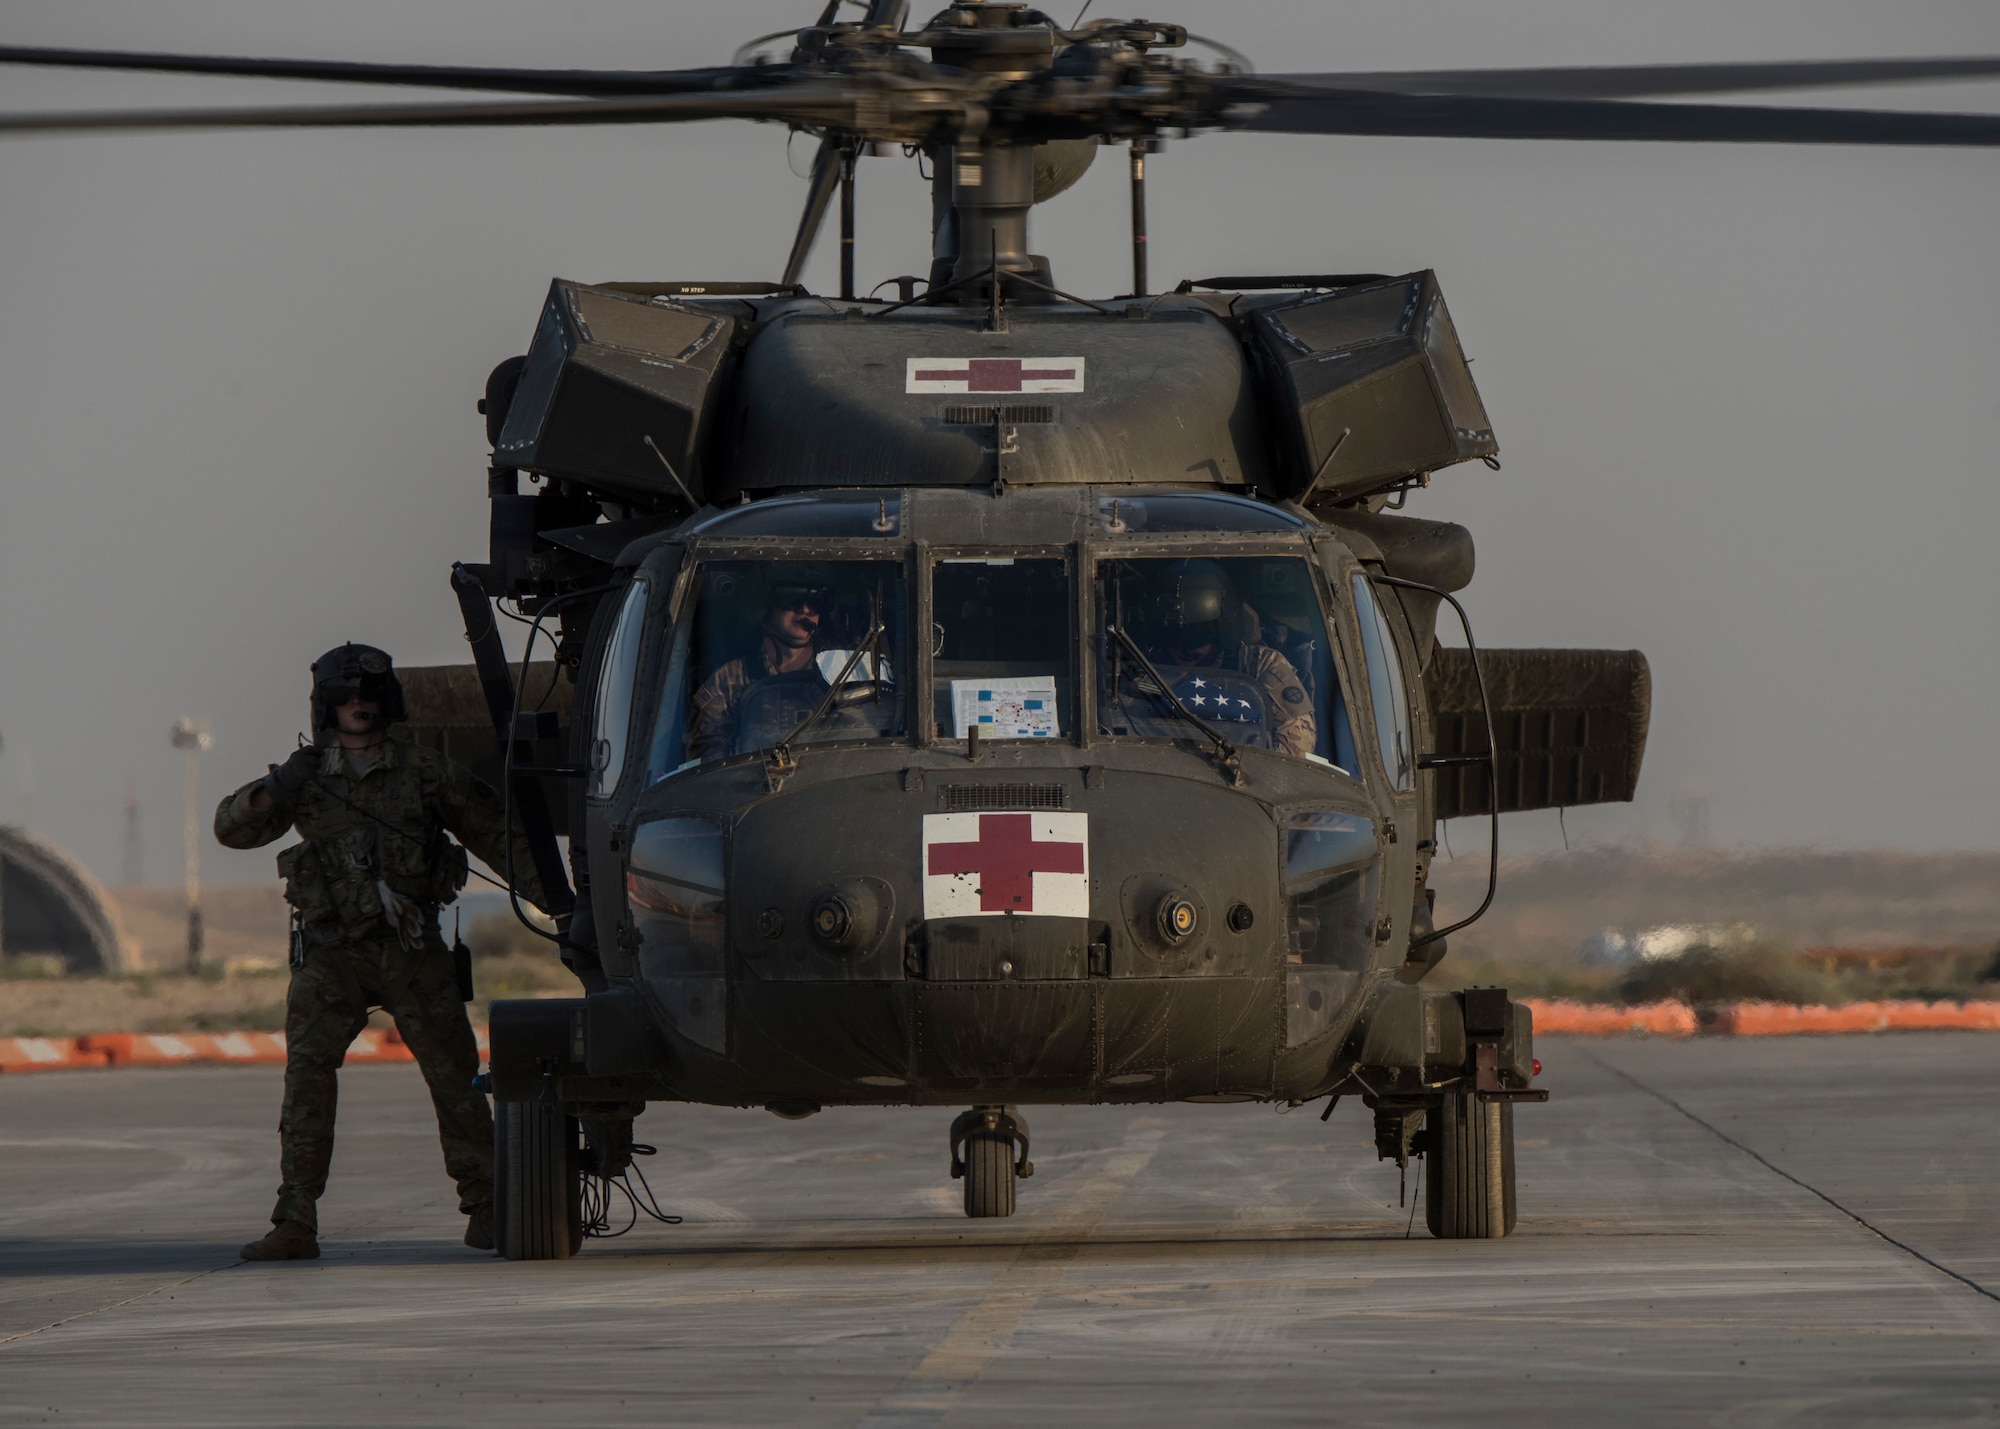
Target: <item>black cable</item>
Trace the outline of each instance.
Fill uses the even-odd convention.
[[[662,1224],[679,1225],[684,1218],[664,1211],[635,1158],[616,1178],[586,1173],[583,1184],[583,1233],[587,1238],[614,1239],[629,1232],[641,1214]],[[610,1194],[614,1189],[626,1197],[630,1214],[625,1226],[616,1230],[610,1229],[612,1211]],[[631,1149],[634,1158],[657,1154],[657,1147],[635,1142]],[[628,1178],[637,1173],[640,1187],[635,1189]]]
[[[559,606],[589,596],[601,595],[620,588],[616,583],[607,583],[548,599],[537,610],[523,652],[520,679],[510,687],[511,700],[505,731],[495,731],[503,735],[504,772],[502,792],[503,808],[503,826],[507,833],[505,874],[510,907],[520,924],[536,935],[561,947],[566,945],[562,932],[551,934],[537,926],[522,913],[515,881],[512,800],[517,723],[527,682],[533,647],[546,615]]]
[[[318,773],[308,775],[309,781],[319,790],[354,812],[358,813],[396,834],[415,843],[429,845],[429,836],[419,836],[346,798],[325,784]],[[468,873],[485,881],[502,890],[511,892],[508,885],[474,869],[468,864]],[[300,748],[319,749],[319,746],[306,743],[301,736]],[[385,742],[403,743],[407,741],[396,741],[385,735]]]
[[[1410,952],[1439,941],[1479,920],[1490,908],[1496,896],[1500,820],[1498,778],[1498,749],[1490,698],[1478,650],[1464,606],[1451,593],[1429,585],[1380,573],[1369,573],[1368,578],[1374,583],[1414,590],[1435,596],[1453,608],[1462,626],[1480,697],[1487,741],[1484,759],[1472,761],[1485,764],[1488,775],[1490,828],[1489,847],[1489,881],[1484,899],[1470,916],[1448,926],[1414,938],[1410,942]],[[1419,758],[1418,769],[1426,767]]]
[[[552,695],[561,674],[561,665],[559,661],[555,664],[550,682],[543,692],[530,705],[531,712],[544,708],[546,700]],[[500,614],[520,625],[528,626],[532,632],[536,626],[538,618],[532,618],[521,614],[517,610],[509,610],[496,599],[494,606]]]

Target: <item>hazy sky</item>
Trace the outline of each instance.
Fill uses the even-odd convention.
[[[1643,648],[1656,677],[1653,734],[1638,803],[1570,814],[1571,838],[1669,837],[1675,792],[1704,790],[1718,841],[2000,848],[2000,760],[1984,747],[2000,697],[1995,563],[2000,425],[2000,153],[1210,136],[1173,146],[1152,165],[1155,282],[1225,271],[1438,271],[1501,441],[1505,469],[1452,468],[1409,509],[1470,524],[1481,555],[1470,603],[1483,643]],[[282,755],[303,723],[307,661],[345,637],[383,644],[408,664],[463,659],[448,563],[484,557],[484,443],[473,403],[490,365],[526,346],[547,280],[775,277],[796,219],[809,147],[768,126],[713,124],[672,129],[72,137],[0,140],[0,819],[20,818],[31,777],[35,826],[115,878],[125,776],[140,781],[148,878],[177,876],[180,773],[167,733],[177,714],[212,719],[207,801]],[[1987,0],[1861,4],[1854,0],[1466,0],[1356,4],[1152,0],[1146,13],[1226,38],[1267,70],[2000,54],[2000,9]],[[740,40],[809,21],[814,3],[218,0],[12,0],[0,13],[0,43],[461,63],[623,67],[723,63]],[[258,82],[28,71],[0,68],[4,107],[323,100],[380,92]],[[1079,188],[1038,213],[1034,240],[1072,290],[1121,292],[1127,282],[1123,166],[1110,154]],[[863,284],[926,266],[927,202],[910,163],[882,158],[861,168]],[[1873,91],[1867,102],[1996,110],[1994,85]],[[267,878],[270,858],[209,846],[209,878]],[[1517,849],[1556,841],[1552,814],[1509,820]],[[832,287],[832,244],[824,243],[807,281]]]

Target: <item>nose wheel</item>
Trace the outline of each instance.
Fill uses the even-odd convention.
[[[1015,1208],[1015,1180],[1033,1175],[1033,1163],[1028,1160],[1029,1134],[1026,1123],[1010,1105],[976,1106],[955,1118],[950,1131],[951,1177],[964,1181],[964,1207],[966,1216],[976,1218],[1012,1216]]]

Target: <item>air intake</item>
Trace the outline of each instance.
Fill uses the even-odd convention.
[[[940,791],[943,812],[979,812],[1005,810],[1063,810],[1068,808],[1069,792],[1066,786],[1058,784],[1010,783],[1006,784],[944,785]]]
[[[1018,425],[1053,424],[1057,419],[1054,405],[1041,404],[980,405],[953,404],[942,408],[941,419],[945,424],[964,425],[991,425],[997,422]]]

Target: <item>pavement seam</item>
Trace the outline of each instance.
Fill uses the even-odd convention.
[[[1731,1147],[1741,1152],[1783,1179],[1807,1191],[1884,1242],[1990,1300],[2000,1304],[2000,1294],[1929,1256],[1887,1232],[1823,1191],[1777,1165],[1763,1155],[1690,1110],[1668,1095],[1648,1085],[1626,1071],[1602,1060],[1579,1048],[1579,1052],[1588,1060],[1625,1081],[1638,1090],[1656,1099]]]
[[[1069,1266],[1121,1194],[1154,1157],[1164,1133],[1153,1129],[1128,1138],[1106,1165],[1066,1200],[1048,1230],[1075,1238],[1068,1243],[1024,1242],[1016,1246],[1014,1258],[997,1273],[980,1299],[962,1313],[897,1388],[890,1392],[856,1422],[860,1426],[936,1426],[956,1407],[965,1391],[977,1382],[992,1359],[1000,1353],[1035,1306],[1062,1283]]]
[[[228,1265],[214,1267],[109,1304],[82,1311],[35,1328],[0,1338],[0,1347],[35,1336],[58,1327],[133,1304],[168,1290],[177,1288],[245,1263],[239,1259]]]

